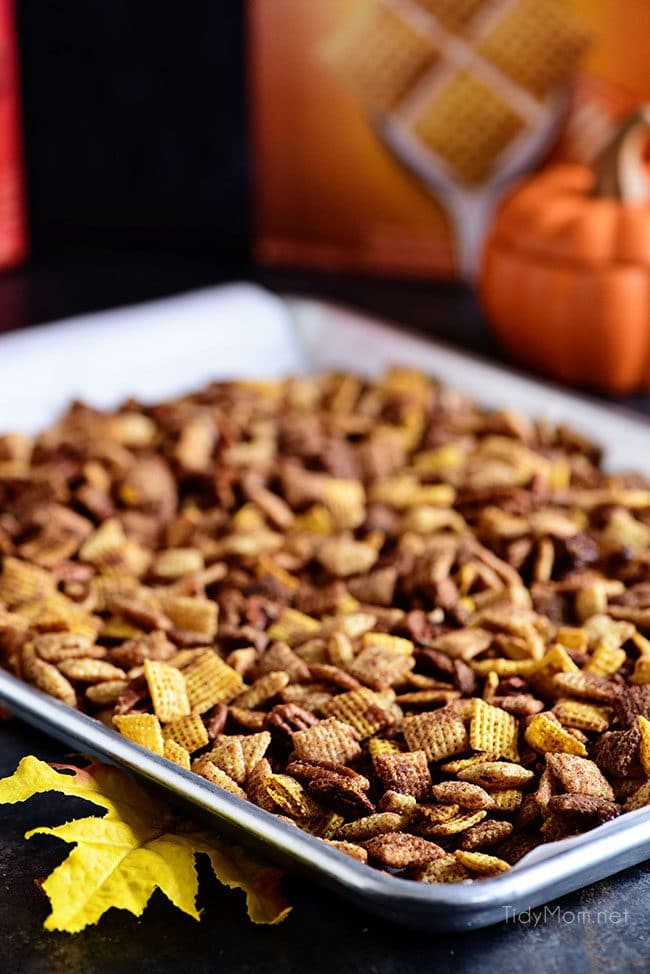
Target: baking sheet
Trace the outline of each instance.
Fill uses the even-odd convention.
[[[82,397],[96,405],[109,408],[131,394],[147,401],[174,395],[215,378],[242,376],[274,377],[297,372],[340,367],[371,375],[394,363],[412,365],[437,376],[489,406],[509,406],[572,425],[604,444],[611,468],[637,468],[650,474],[649,427],[644,421],[530,380],[341,308],[308,299],[282,300],[251,285],[238,284],[43,326],[0,339],[0,429],[32,431],[49,424],[73,397]],[[275,855],[296,862],[342,894],[397,921],[431,929],[463,929],[500,921],[650,857],[650,808],[628,814],[582,836],[538,848],[505,876],[468,884],[428,886],[399,879],[361,865],[296,828],[125,740],[93,719],[75,712],[0,670],[0,698],[21,717],[81,751],[93,753],[146,777]]]

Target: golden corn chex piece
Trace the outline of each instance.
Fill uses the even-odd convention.
[[[144,635],[144,631],[135,625],[118,616],[113,616],[103,622],[101,630],[101,636],[105,639],[117,640],[125,642],[129,640],[136,639]]]
[[[483,699],[489,701],[496,693],[498,689],[500,681],[498,674],[494,670],[490,670],[485,679],[483,693]]]
[[[292,738],[293,748],[300,759],[310,761],[326,761],[343,764],[347,764],[361,755],[361,748],[356,731],[349,723],[330,717],[306,729],[295,732]]]
[[[382,754],[391,753],[400,753],[401,749],[395,741],[381,738],[371,738],[368,742],[368,752],[374,765],[378,756]]]
[[[576,595],[576,612],[581,622],[583,622],[594,615],[606,613],[608,604],[607,589],[604,579],[595,579],[591,582],[586,584],[580,588]]]
[[[516,762],[519,758],[517,743],[518,731],[518,723],[514,716],[499,708],[476,697],[473,701],[473,707],[470,728],[470,747],[474,750],[487,751],[496,755]]]
[[[368,572],[377,560],[378,552],[371,544],[349,537],[338,535],[324,540],[318,550],[318,559],[322,566],[332,575],[338,578],[345,578],[349,576]]]
[[[191,765],[191,770],[217,786],[241,798],[246,798],[246,794],[243,790],[232,778],[209,759],[209,756],[204,755],[199,758],[194,760]]]
[[[616,612],[618,607],[612,605],[609,609],[610,614],[597,614],[586,620],[583,625],[588,635],[590,647],[593,649],[602,644],[606,645],[612,648],[619,648],[629,639],[633,638],[635,634],[635,627],[630,621],[613,619],[612,615]],[[606,586],[618,586],[615,592],[610,591],[609,595],[620,594],[624,589],[621,582],[607,581]],[[619,610],[632,615],[635,610],[623,609]]]
[[[244,688],[244,684],[240,674],[229,666],[211,649],[208,649],[198,657],[183,671],[190,709],[200,713],[204,713],[217,703],[222,702],[228,703],[236,697]]]
[[[266,782],[272,773],[270,763],[264,757],[252,768],[248,775],[246,785],[247,796],[250,801],[268,811],[277,812],[277,807],[266,791]]]
[[[202,554],[198,549],[190,548],[171,548],[158,553],[153,561],[151,569],[155,576],[164,581],[173,581],[187,575],[200,572],[204,567],[204,559]]]
[[[454,487],[449,484],[426,484],[422,485],[418,483],[414,490],[408,505],[448,508],[452,506],[456,498],[456,491]]]
[[[513,788],[507,788],[503,789],[498,789],[494,790],[490,793],[496,807],[502,811],[514,811],[518,809],[522,803],[523,799],[523,791]]]
[[[269,556],[265,555],[261,555],[256,566],[256,573],[259,578],[270,577],[276,580],[281,586],[289,591],[292,591],[298,588],[300,583],[298,578],[288,572]]]
[[[485,752],[476,754],[466,758],[457,759],[440,765],[441,770],[451,774],[456,774],[468,767],[487,762],[491,762],[496,759],[496,755]]]
[[[10,612],[0,607],[0,630],[4,635],[6,639],[11,639],[22,638],[22,635],[29,629],[29,621],[16,612]]]
[[[407,717],[402,721],[402,729],[410,751],[424,750],[428,761],[439,761],[469,749],[469,740],[466,727],[462,719],[454,714],[441,711],[435,711]]]
[[[402,519],[400,529],[401,533],[412,532],[419,535],[427,535],[441,531],[450,530],[458,534],[463,534],[469,529],[463,517],[452,509],[436,507],[429,504],[419,504],[408,509]]]
[[[199,661],[208,653],[213,651],[206,647],[200,647],[195,649],[182,649],[175,652],[168,658],[164,659],[171,665],[186,672],[190,665]],[[154,655],[150,658],[156,658]]]
[[[609,676],[617,672],[627,660],[627,655],[624,649],[609,646],[602,644],[596,648],[589,661],[584,668],[585,672],[591,672],[605,676]]]
[[[220,557],[228,555],[254,559],[266,552],[275,552],[283,546],[283,536],[277,532],[261,529],[256,531],[248,531],[229,535],[214,543],[211,550],[215,555]]]
[[[599,675],[578,670],[574,672],[564,672],[556,673],[552,678],[555,691],[563,696],[577,697],[584,699],[610,703],[617,692],[617,687]]]
[[[585,731],[603,732],[607,729],[611,721],[611,709],[606,707],[567,698],[562,698],[555,703],[552,711],[563,725]]]
[[[18,614],[27,620],[31,629],[40,632],[64,631],[88,637],[94,642],[102,625],[101,619],[90,614],[62,593],[54,591],[39,601],[22,604],[15,609]]]
[[[191,713],[177,718],[166,724],[163,731],[165,739],[173,740],[191,754],[209,743],[209,736],[204,722],[198,713]]]
[[[427,833],[440,836],[457,834],[475,825],[486,817],[487,813],[485,810],[479,810],[475,812],[460,814],[446,821],[431,826]]]
[[[415,454],[413,458],[415,469],[421,473],[436,474],[443,474],[460,468],[465,465],[467,458],[467,452],[461,443],[448,443],[436,448],[421,451]]]
[[[293,511],[284,499],[268,489],[260,486],[255,486],[250,489],[249,493],[256,506],[260,509],[267,520],[274,526],[284,531],[289,530],[293,523],[294,517]]]
[[[180,436],[174,450],[174,456],[178,463],[187,471],[198,473],[204,473],[208,470],[214,445],[217,437],[217,430],[213,418],[207,414],[198,414],[183,426]]]
[[[25,674],[28,680],[40,690],[72,707],[76,707],[77,701],[75,690],[66,677],[61,673],[57,667],[38,658],[34,657],[30,662],[29,667],[25,667]]]
[[[62,660],[57,664],[60,671],[69,679],[77,682],[90,683],[100,683],[104,681],[122,680],[126,678],[126,673],[121,669],[101,659],[85,658],[73,658]]]
[[[526,784],[534,778],[534,772],[517,764],[501,761],[486,761],[467,766],[458,772],[457,776],[460,780],[472,782],[490,790],[495,789],[499,790],[519,787]]]
[[[457,860],[456,856],[452,853],[438,859],[434,860],[418,871],[415,877],[420,882],[428,884],[453,883],[462,882],[470,878],[470,874],[464,866]]]
[[[527,677],[536,673],[539,667],[539,661],[530,659],[516,660],[501,658],[497,658],[471,662],[472,668],[479,675],[485,676],[493,670],[499,677],[518,676]]]
[[[315,504],[302,514],[295,516],[291,530],[291,534],[305,534],[326,537],[332,534],[334,529],[334,521],[332,515],[328,509],[322,504]]]
[[[508,871],[512,868],[509,863],[497,857],[480,852],[460,850],[456,850],[455,855],[459,862],[472,873],[481,876],[494,876]]]
[[[330,662],[334,665],[345,668],[351,664],[354,659],[355,653],[353,644],[349,636],[342,632],[335,631],[329,635],[327,642],[327,651]]]
[[[265,781],[265,788],[268,795],[281,810],[292,818],[303,819],[314,818],[322,814],[322,808],[304,790],[301,784],[289,775],[281,774],[270,774]]]
[[[389,790],[384,793],[381,798],[379,804],[381,811],[397,813],[401,815],[408,816],[415,811],[417,803],[415,798],[411,795],[396,792]]]
[[[90,581],[89,586],[94,599],[95,611],[100,612],[106,612],[115,598],[123,597],[127,598],[135,596],[140,587],[139,581],[135,576],[126,574],[123,570],[116,570],[109,567],[104,567],[100,574],[94,576]]]
[[[631,679],[632,684],[641,685],[650,683],[650,657],[646,656],[642,656],[637,659]]]
[[[411,474],[398,474],[377,480],[368,488],[369,500],[388,505],[399,510],[407,507],[415,501],[416,492],[420,489],[419,479]],[[449,487],[450,491],[454,494],[453,488]]]
[[[241,743],[245,769],[247,776],[253,769],[264,757],[271,743],[271,735],[267,730],[256,733],[244,735],[238,735],[237,738]]]
[[[646,775],[650,778],[650,720],[641,715],[638,715],[638,725],[641,736],[640,742],[639,755],[640,761]]]
[[[188,751],[174,740],[169,738],[164,741],[164,757],[187,770],[191,769],[190,755]]]
[[[125,446],[142,449],[153,445],[157,435],[157,428],[153,420],[141,413],[133,411],[128,411],[109,417],[108,422],[108,429],[110,437]]]
[[[186,596],[169,596],[162,599],[162,604],[166,614],[176,629],[201,634],[208,642],[214,638],[217,632],[218,616],[218,604],[210,599]]]
[[[364,848],[352,842],[341,840],[334,840],[330,838],[324,838],[324,841],[330,846],[338,851],[343,853],[363,863],[367,863],[368,853]]]
[[[290,680],[289,674],[283,671],[272,671],[262,676],[234,700],[236,706],[248,709],[256,709],[262,704],[274,697],[289,684]]]
[[[258,650],[253,646],[248,647],[241,647],[230,652],[226,659],[227,664],[243,676],[254,667],[258,659]],[[264,659],[267,658],[265,653]]]
[[[365,517],[365,491],[362,484],[358,481],[332,478],[328,478],[321,491],[321,502],[330,512],[337,527],[342,530],[348,529],[353,530],[363,522]]]
[[[33,638],[33,644],[38,656],[47,662],[58,663],[66,659],[87,658],[100,659],[106,655],[105,647],[95,645],[92,639],[88,636],[64,632],[40,634]]]
[[[86,689],[85,694],[86,699],[96,706],[107,706],[115,703],[124,691],[128,688],[129,682],[125,679],[117,679],[106,681],[91,685]]]
[[[266,526],[264,517],[258,506],[250,502],[243,505],[232,517],[231,526],[236,532],[249,533],[264,531]]]
[[[2,573],[0,577],[0,602],[4,603],[10,609],[18,605],[30,602],[40,601],[55,590],[55,581],[51,573],[40,567],[7,555],[3,561]]]
[[[461,814],[461,806],[457,804],[451,804],[441,805],[417,805],[415,809],[407,809],[404,814],[408,814],[410,822],[409,827],[421,835],[437,834],[432,832],[433,827],[452,820]]]
[[[307,666],[318,663],[323,663],[327,662],[327,644],[325,640],[319,636],[311,638],[296,648],[295,655]],[[283,693],[284,698],[293,693],[303,691],[305,686],[300,684],[292,683]],[[306,675],[303,679],[307,679]]]
[[[391,635],[386,633],[369,631],[364,634],[361,641],[364,649],[371,647],[379,648],[402,655],[409,656],[413,654],[414,650],[414,645],[412,640],[401,637]]]
[[[363,740],[394,723],[394,718],[387,708],[379,694],[366,688],[362,688],[337,695],[322,707],[323,714],[328,717],[333,717],[350,725],[357,733],[359,740]]]
[[[547,651],[539,662],[536,673],[545,676],[556,673],[570,673],[578,671],[577,665],[572,659],[564,646],[559,643],[554,643],[552,647]]]
[[[80,560],[100,565],[105,564],[110,565],[112,556],[123,548],[128,541],[121,523],[115,518],[109,518],[102,523],[93,534],[86,539],[79,552]]]
[[[329,636],[333,632],[339,632],[351,639],[355,639],[372,629],[376,622],[376,617],[369,613],[356,611],[357,605],[348,612],[343,606],[339,606],[339,611],[338,615],[324,617],[321,624],[321,635]]]
[[[545,713],[541,713],[534,716],[525,731],[525,740],[533,749],[543,753],[550,752],[564,752],[586,757],[587,750],[584,744],[553,720]]]
[[[221,735],[214,740],[212,749],[206,757],[223,771],[239,785],[244,784],[246,777],[246,769],[241,741],[240,739],[226,735]]]
[[[624,810],[629,811],[650,805],[650,781],[647,781],[631,795],[624,805]]]
[[[271,640],[285,642],[292,646],[298,645],[320,631],[321,625],[319,621],[295,609],[287,608],[282,611],[276,620],[266,632]]]
[[[330,812],[317,816],[312,820],[303,820],[300,825],[310,833],[326,840],[332,839],[332,838],[345,821],[344,817],[334,812]]]
[[[188,715],[191,709],[184,676],[181,671],[167,663],[148,659],[144,660],[144,674],[156,715],[163,724]]]
[[[564,647],[582,652],[586,652],[588,647],[588,633],[584,628],[563,626],[559,628],[556,634],[556,641]]]
[[[121,735],[159,755],[164,755],[164,742],[161,727],[157,716],[150,714],[113,715],[113,722]]]
[[[379,812],[360,818],[341,826],[336,834],[337,839],[360,841],[372,838],[377,835],[389,832],[399,831],[408,821],[408,817],[397,813],[387,812]]]

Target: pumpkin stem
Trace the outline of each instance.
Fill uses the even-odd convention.
[[[632,204],[650,201],[650,181],[644,158],[644,148],[650,132],[650,105],[642,105],[624,119],[617,131],[598,157],[594,165],[596,180],[593,194],[602,197],[612,197]]]

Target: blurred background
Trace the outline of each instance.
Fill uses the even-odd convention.
[[[511,359],[570,384],[628,396],[649,383],[648,300],[630,316],[629,339],[645,367],[622,366],[615,376],[602,365],[624,346],[627,306],[602,270],[623,260],[647,278],[650,255],[650,211],[616,182],[620,159],[610,160],[607,189],[595,194],[609,206],[606,231],[588,209],[595,185],[594,167],[624,121],[650,97],[650,6],[645,0],[189,0],[185,4],[119,0],[0,0],[0,302],[0,328],[5,329],[244,276],[276,288],[320,294],[358,305],[489,355]],[[559,290],[540,278],[540,253],[545,272],[582,267],[575,295],[615,290],[616,335],[609,320],[584,322],[571,347],[575,359],[586,333],[598,333],[602,353],[579,373],[536,339],[540,325],[526,311],[537,293]],[[531,179],[547,179],[500,217],[503,195]],[[631,206],[636,237],[621,257],[615,222],[628,219]],[[648,122],[639,123],[623,148],[646,167],[645,143],[635,138]],[[531,281],[526,299],[512,304],[512,277]],[[572,306],[565,289],[557,300],[556,331],[563,333],[562,310]],[[587,253],[582,240],[594,237],[602,245]],[[529,206],[535,192],[543,202],[538,213]]]

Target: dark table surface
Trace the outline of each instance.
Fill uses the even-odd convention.
[[[41,927],[49,907],[37,884],[66,854],[60,842],[40,835],[26,843],[23,832],[37,824],[58,824],[70,816],[70,800],[46,797],[21,805],[0,807],[0,970],[33,974],[150,972],[156,974],[220,971],[236,974],[297,974],[339,971],[378,974],[523,970],[527,973],[649,971],[650,967],[650,872],[642,865],[551,904],[541,913],[472,933],[443,936],[410,931],[376,919],[324,892],[302,877],[290,877],[287,888],[294,910],[285,923],[273,928],[253,927],[244,915],[242,894],[221,889],[205,868],[200,867],[202,923],[198,924],[174,910],[160,893],[155,893],[141,920],[112,909],[98,925],[76,935],[48,933]],[[484,325],[469,291],[449,285],[356,278],[329,274],[250,270],[234,267],[216,267],[205,257],[134,254],[59,257],[0,277],[0,330],[22,327],[78,313],[156,297],[243,276],[280,291],[312,294],[348,303],[493,358],[503,358]],[[47,761],[65,761],[65,747],[14,721],[0,724],[0,777],[12,772],[23,755],[33,754]],[[624,404],[650,414],[650,395],[630,396]]]

